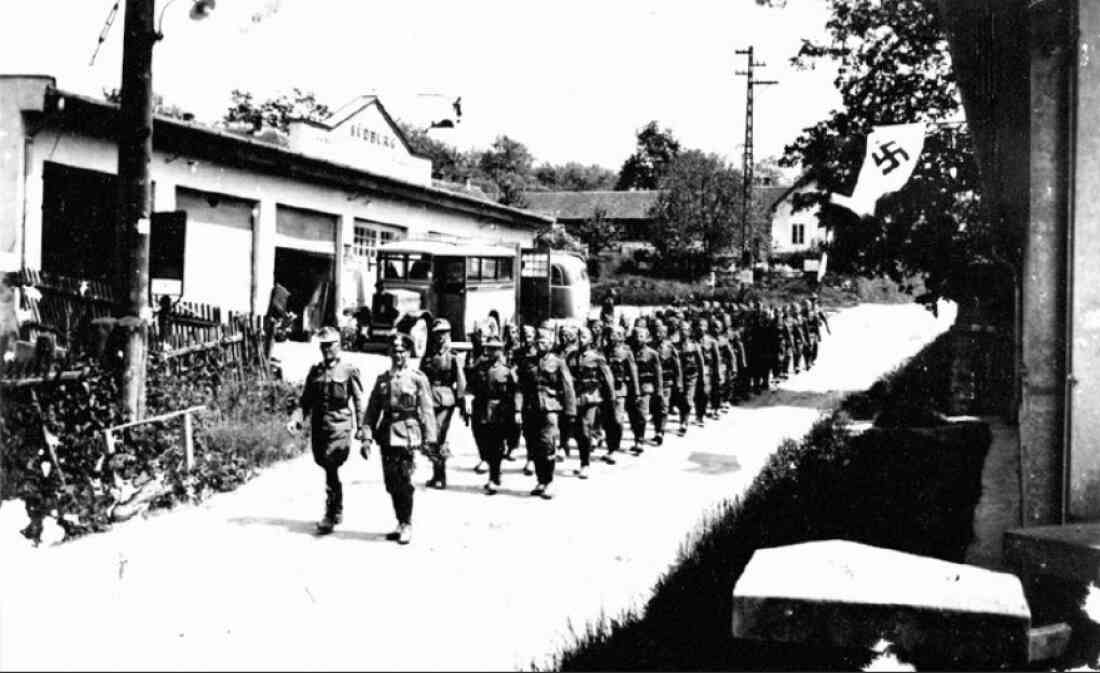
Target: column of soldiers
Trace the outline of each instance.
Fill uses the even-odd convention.
[[[367,397],[357,368],[339,360],[339,332],[327,327],[320,335],[323,360],[311,369],[289,429],[299,432],[307,418],[311,426],[314,459],[326,474],[326,511],[316,530],[328,534],[342,519],[342,491],[338,470],[347,458],[353,435],[361,441],[361,454],[367,459],[372,443],[380,447],[386,491],[391,495],[398,526],[388,537],[406,545],[411,539],[414,455],[424,453],[433,467],[429,488],[446,489],[447,438],[455,410],[471,429],[480,460],[474,471],[489,474],[484,493],[495,495],[502,487],[502,466],[523,441],[526,458],[523,473],[537,477],[531,495],[552,500],[555,468],[576,445],[578,464],[572,474],[588,480],[594,452],[602,450],[601,461],[616,464],[628,425],[631,431],[631,454],[642,455],[647,445],[661,446],[669,426],[678,420],[678,436],[719,417],[736,404],[815,364],[827,320],[814,299],[783,305],[704,302],[650,311],[630,321],[606,308],[582,327],[505,325],[501,334],[476,332],[472,338],[474,348],[464,361],[450,347],[451,324],[441,318],[432,325],[429,349],[416,368],[409,363],[410,340],[397,334],[390,343],[391,368],[379,375]]]

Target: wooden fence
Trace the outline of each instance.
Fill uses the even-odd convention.
[[[61,377],[72,379],[81,377],[78,362],[87,357],[90,340],[88,334],[82,334],[96,319],[109,319],[114,315],[117,303],[110,287],[105,282],[76,279],[34,270],[23,270],[7,274],[8,285],[21,287],[21,308],[28,316],[20,326],[20,338],[15,344],[13,360],[0,360],[0,384],[6,387],[38,384]],[[241,373],[253,371],[266,378],[270,372],[265,346],[267,341],[263,317],[247,313],[223,312],[219,306],[183,301],[157,308],[149,330],[150,356],[166,359],[174,371],[185,371],[198,362],[209,362],[212,357],[221,365]]]

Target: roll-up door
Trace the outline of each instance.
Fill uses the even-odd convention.
[[[250,311],[251,299],[253,217],[254,202],[229,196],[178,188],[176,198],[176,210],[187,211],[187,227],[185,241],[184,300],[215,304],[229,310]]]

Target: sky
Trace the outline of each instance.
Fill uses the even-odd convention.
[[[314,92],[334,109],[360,94],[377,93],[392,115],[425,126],[456,97],[462,96],[463,117],[457,128],[434,130],[432,136],[461,148],[486,147],[501,133],[527,144],[537,161],[595,163],[616,171],[634,149],[636,131],[652,119],[671,130],[683,146],[715,153],[740,166],[745,124],[745,78],[733,74],[746,66],[746,56],[733,53],[752,44],[761,63],[756,78],[778,80],[778,85],[756,87],[755,152],[757,159],[781,154],[785,145],[840,103],[831,66],[801,72],[788,64],[804,38],[822,40],[827,16],[825,0],[789,0],[784,7],[759,7],[754,0],[493,0],[388,0],[218,0],[210,17],[198,22],[188,17],[192,0],[157,0],[164,38],[154,51],[154,89],[170,103],[194,113],[198,121],[211,122],[221,117],[233,88],[248,90],[261,99],[297,87]],[[123,19],[121,8],[93,65],[89,65],[98,37],[115,0],[0,0],[0,73],[52,74],[62,89],[93,95],[119,86]]]

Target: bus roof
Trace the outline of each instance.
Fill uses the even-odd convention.
[[[514,257],[516,253],[515,249],[510,247],[476,243],[456,243],[441,241],[411,240],[400,240],[383,244],[378,247],[378,253],[397,253],[428,254],[436,256],[485,257]]]

